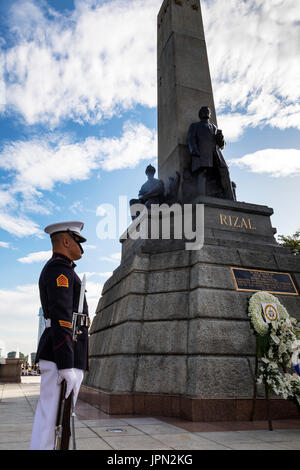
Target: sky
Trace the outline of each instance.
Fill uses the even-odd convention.
[[[51,254],[49,238],[42,230],[51,223],[69,220],[79,220],[85,223],[83,233],[87,240],[84,257],[76,263],[79,276],[87,273],[87,298],[92,318],[104,283],[119,265],[121,248],[119,237],[124,227],[124,214],[112,239],[103,239],[100,228],[109,203],[119,215],[119,202],[135,198],[145,179],[145,168],[150,163],[157,167],[156,19],[162,0],[0,0],[0,315],[0,341],[4,341],[7,352],[18,349],[25,354],[36,351],[39,306],[38,279],[43,266]],[[229,165],[232,180],[236,182],[238,200],[273,207],[272,223],[278,234],[291,235],[300,228],[299,205],[300,167],[300,8],[294,0],[201,0],[202,11],[219,129],[223,130],[227,144],[223,153]]]

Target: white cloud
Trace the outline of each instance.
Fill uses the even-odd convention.
[[[52,251],[42,251],[38,252],[34,252],[29,254],[24,257],[18,259],[19,262],[27,264],[31,264],[35,262],[41,262],[46,261],[51,258],[52,254]]]
[[[123,127],[123,134],[118,138],[100,138],[90,137],[82,141],[74,142],[65,136],[47,136],[30,140],[7,143],[0,153],[0,167],[10,175],[10,185],[0,191],[0,206],[4,207],[5,212],[0,213],[0,227],[18,236],[42,234],[34,222],[21,215],[16,216],[11,214],[17,210],[46,214],[50,213],[53,207],[52,203],[44,199],[44,192],[53,190],[57,183],[69,183],[88,179],[94,170],[101,169],[108,171],[126,168],[132,168],[144,159],[148,160],[156,157],[157,151],[157,140],[156,131],[147,128],[141,123],[126,122]],[[78,200],[70,209],[74,212],[82,210],[82,206]],[[19,195],[19,202],[16,201]]]
[[[155,131],[148,128],[141,124],[138,125],[127,122],[124,126],[123,131],[123,135],[121,139],[113,138],[104,138],[101,143],[102,151],[104,157],[102,165],[103,169],[109,171],[126,168],[133,168],[139,164],[139,162],[145,159],[153,159],[157,154],[157,135]]]
[[[107,261],[115,263],[119,262],[121,259],[121,252],[116,252],[118,253],[113,253],[107,256],[104,256],[100,257],[100,260],[105,261]]]
[[[1,186],[0,191],[0,228],[18,237],[22,237],[31,235],[42,236],[42,232],[37,224],[25,215],[26,212],[49,214],[53,205],[50,200],[41,204],[42,196],[40,192],[36,191],[34,187],[29,187],[22,195],[22,199],[18,201],[17,190],[12,183]]]
[[[103,216],[107,214],[107,208],[106,210],[103,204],[102,204],[98,206],[96,210],[96,216]]]
[[[34,221],[22,216],[15,216],[10,214],[6,212],[0,212],[0,228],[18,237],[24,237],[28,236],[33,235],[40,237],[42,236],[42,232]]]
[[[218,117],[218,126],[223,132],[226,141],[230,142],[231,141],[237,141],[247,127],[253,125],[254,123],[252,118],[245,114],[237,113],[233,113],[228,115],[222,114]]]
[[[6,86],[4,74],[5,68],[5,58],[4,54],[1,49],[1,36],[0,38],[0,112],[4,112],[5,111],[6,101]]]
[[[4,289],[0,289],[0,305],[1,333],[3,338],[5,338],[6,346],[7,351],[16,350],[17,345],[19,345],[20,351],[26,354],[36,351],[38,328],[38,315],[40,304],[38,285],[32,284],[30,285],[17,286],[14,290]]]
[[[99,152],[99,140],[90,137],[83,142],[73,144],[68,142],[63,138],[58,142],[54,144],[45,138],[36,138],[36,139],[25,141],[18,141],[7,144],[2,150],[1,155],[0,167],[14,174],[13,187],[14,192],[30,193],[33,189],[42,190],[52,190],[56,182],[69,183],[74,180],[83,180],[88,178],[91,170],[97,168],[96,158]]]
[[[6,242],[4,242],[0,241],[0,247],[5,248],[9,248],[10,247],[10,243]]]
[[[19,210],[23,213],[31,213],[47,215],[51,214],[54,207],[59,211],[59,207],[54,205],[50,200],[45,200],[42,193],[35,190],[34,187],[28,188],[22,193],[22,198],[19,202]],[[14,188],[14,192],[18,192],[18,187]],[[31,191],[31,194],[28,193]]]
[[[9,207],[10,209],[15,208],[16,208],[17,204],[13,195],[11,194],[10,190],[11,189],[7,187],[4,189],[0,189],[0,208],[5,208]]]
[[[85,0],[77,1],[75,11],[62,14],[49,9],[46,2],[35,2],[31,0],[12,2],[10,24],[15,43],[0,51],[0,89],[3,84],[5,66],[7,111],[12,108],[30,124],[41,123],[56,127],[65,118],[81,122],[101,122],[102,117],[109,118],[137,105],[156,106],[156,17],[162,0],[113,0],[108,2]],[[300,75],[298,70],[300,42],[299,9],[293,0],[205,0],[201,2],[219,123],[227,141],[237,140],[247,128],[268,125],[283,129],[290,127],[300,128]],[[69,137],[54,134],[6,144],[0,153],[0,166],[10,177],[8,186],[0,188],[0,227],[18,236],[41,234],[38,226],[24,215],[29,212],[48,215],[54,206],[44,199],[46,191],[52,191],[57,183],[66,184],[90,178],[93,171],[101,169],[108,171],[136,166],[144,158],[148,160],[157,155],[157,134],[141,124],[126,123],[121,136],[117,138],[101,138],[91,137],[77,142]],[[293,173],[294,164],[287,174]]]
[[[69,183],[73,181],[84,180],[89,178],[93,170],[102,168],[108,171],[136,166],[141,160],[154,158],[157,153],[156,132],[147,128],[142,124],[137,124],[126,122],[123,128],[123,135],[119,138],[99,138],[91,137],[79,142],[72,142],[65,136],[59,138],[54,142],[46,138],[37,138],[26,141],[17,141],[6,144],[0,154],[0,167],[14,175],[11,191],[15,193],[20,192],[27,195],[40,196],[39,190],[52,190],[56,183]]]
[[[202,2],[203,16],[216,106],[219,117],[218,121],[224,128],[228,128],[228,136],[234,140],[248,127],[268,125],[284,129],[290,127],[300,128],[300,78],[299,67],[300,39],[300,8],[294,0],[207,0]]]
[[[81,201],[76,201],[68,208],[70,209],[72,213],[77,214],[79,212],[83,212],[84,210],[84,209],[83,205]]]
[[[6,85],[7,103],[20,113],[29,124],[42,122],[55,126],[63,119],[68,118],[79,121],[99,122],[103,117],[110,118],[139,104],[152,107],[156,106],[156,18],[162,0],[113,0],[108,2],[82,0],[76,3],[75,11],[67,14],[55,13],[50,20],[45,7],[28,0],[17,2],[11,13],[11,25],[16,37],[15,44],[6,51],[4,58],[8,79]],[[298,63],[300,48],[300,32],[299,9],[296,0],[205,0],[201,2],[216,105],[220,123],[229,129],[228,138],[233,140],[240,136],[246,127],[269,125],[283,129],[290,127],[300,128],[300,77]],[[232,130],[232,113],[235,117],[237,128]]]
[[[23,0],[11,9],[11,27],[16,34],[16,44],[6,52],[6,68],[9,78],[7,84],[7,103],[19,112],[29,124],[44,122],[55,126],[61,119],[69,118],[79,121],[97,121],[132,108],[137,104],[152,107],[156,106],[156,17],[161,0],[132,0],[128,2],[121,0],[113,0],[109,2],[95,2],[85,1],[77,2],[75,11],[70,15],[56,14],[55,19],[49,20],[47,14],[33,2]]]
[[[238,159],[230,159],[228,164],[237,166],[241,168],[245,168],[254,173],[262,173],[267,174],[273,177],[283,177],[300,175],[300,149],[263,149],[252,154],[248,154]]]

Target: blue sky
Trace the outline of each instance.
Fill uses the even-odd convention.
[[[119,263],[121,246],[117,237],[112,240],[100,240],[97,234],[97,225],[101,219],[101,204],[109,203],[118,208],[119,196],[135,197],[145,178],[145,167],[150,163],[156,165],[157,151],[156,66],[156,17],[162,0],[9,0],[0,0],[0,311],[1,320],[0,340],[5,341],[7,352],[18,347],[26,354],[36,349],[39,302],[37,284],[40,272],[50,249],[49,239],[42,233],[45,226],[56,221],[81,220],[85,222],[84,232],[88,240],[84,258],[78,262],[77,273],[88,273],[88,299],[92,316],[101,293],[102,285]],[[219,127],[223,129],[227,144],[224,154],[230,165],[231,178],[237,183],[238,200],[271,206],[275,212],[272,221],[279,234],[293,234],[300,226],[298,205],[300,176],[300,80],[299,59],[300,13],[294,0],[201,0],[203,16]]]

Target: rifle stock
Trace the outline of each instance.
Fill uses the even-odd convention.
[[[69,441],[71,433],[70,430],[70,421],[71,407],[73,396],[73,391],[67,399],[65,398],[67,386],[66,380],[63,380],[61,384],[60,397],[59,399],[57,415],[55,431],[55,437],[54,450],[68,450],[69,446]]]

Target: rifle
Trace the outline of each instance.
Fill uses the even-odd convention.
[[[73,390],[67,399],[65,397],[67,387],[67,383],[64,379],[61,384],[60,396],[59,400],[55,431],[55,439],[54,450],[68,450],[69,446],[69,441],[71,433],[70,430],[70,416],[73,400]]]

